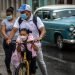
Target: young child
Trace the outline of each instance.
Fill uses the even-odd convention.
[[[20,34],[17,39],[16,42],[16,49],[14,53],[12,55],[11,62],[15,67],[16,69],[19,65],[22,57],[21,54],[22,52],[22,55],[25,48],[23,47],[27,47],[27,51],[28,49],[27,54],[27,60],[30,61],[31,61],[30,64],[30,71],[31,75],[35,75],[36,71],[36,56],[37,56],[36,52],[38,49],[38,45],[40,44],[39,41],[38,41],[34,43],[30,42],[30,41],[34,40],[33,36],[32,35],[29,30],[28,30],[24,28],[25,29],[21,29],[20,32]],[[26,41],[29,43],[25,44],[28,46],[24,46],[23,44],[20,44],[24,42],[22,41]]]

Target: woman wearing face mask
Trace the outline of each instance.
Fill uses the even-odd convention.
[[[16,38],[18,34],[16,31],[16,33],[12,40],[12,42],[8,45],[6,42],[10,33],[11,29],[12,30],[14,22],[15,22],[15,19],[13,13],[14,10],[13,7],[9,7],[6,11],[6,19],[3,20],[1,24],[2,29],[1,29],[3,37],[3,46],[5,53],[5,63],[8,75],[11,75],[12,73],[10,69],[10,64],[12,53],[12,51],[13,53],[15,49],[15,45],[16,44],[12,43],[16,41]]]

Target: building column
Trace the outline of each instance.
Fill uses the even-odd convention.
[[[73,0],[72,3],[73,4],[75,4],[75,0]]]
[[[15,1],[11,0],[11,6],[14,7],[14,2]]]
[[[7,0],[9,1],[9,8],[11,5],[11,0]]]
[[[32,0],[27,0],[27,4],[29,4],[32,8]]]
[[[18,6],[19,0],[14,1],[16,0],[13,1],[17,3],[14,3],[14,4],[16,8],[14,9],[18,9]]]
[[[26,5],[27,1],[27,0],[23,0],[23,1]]]
[[[8,9],[9,5],[8,2],[9,4],[8,0],[6,1],[7,7]]]
[[[44,1],[44,5],[45,5],[49,4],[47,2],[49,1],[45,0]]]
[[[67,4],[67,0],[64,0],[64,4]]]
[[[26,1],[25,0],[21,0],[19,1],[22,6],[23,3],[24,5]]]
[[[1,4],[2,6],[1,2],[2,4],[1,0],[0,1],[0,18],[1,16],[1,9],[2,11],[1,6],[2,8]]]
[[[1,2],[0,6],[1,4],[1,12],[3,9],[3,0],[1,0],[0,4]]]
[[[23,0],[21,0],[21,5],[24,4]]]
[[[1,6],[2,8],[1,4],[1,0],[0,1],[0,12],[1,10]]]
[[[5,0],[3,0],[3,12],[5,9]]]
[[[39,0],[39,7],[42,6],[44,6],[44,0],[40,1],[42,0]]]
[[[51,0],[51,4],[56,4],[55,0]]]
[[[3,10],[5,11],[7,7],[7,1],[5,0],[3,0]],[[2,2],[1,1],[1,3],[2,3]]]
[[[16,10],[18,7],[17,2],[19,1],[17,0],[13,0],[14,10],[15,13],[14,14],[16,17]]]
[[[18,0],[17,4],[18,8],[21,6],[21,0]]]

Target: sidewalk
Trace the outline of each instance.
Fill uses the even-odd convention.
[[[3,49],[1,43],[0,45],[0,73],[3,75],[7,75],[5,66],[4,62],[4,58],[5,58]]]

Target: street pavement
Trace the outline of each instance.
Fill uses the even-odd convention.
[[[48,75],[75,75],[75,51],[62,52],[57,50],[55,49],[57,48],[53,48],[45,46],[44,48],[43,46],[44,59],[46,63],[48,72]],[[4,60],[5,56],[4,55],[4,51],[1,44],[2,40],[0,38],[0,73],[3,75],[7,75],[6,68],[5,67]],[[39,68],[38,67],[36,75],[42,75]]]
[[[55,47],[47,46],[43,48],[45,50],[43,51],[45,58],[44,56],[45,59],[48,71],[48,74],[51,75],[75,75],[75,47],[68,47],[61,51],[60,51]]]
[[[5,55],[4,57],[4,52],[1,44],[0,46],[0,73],[3,73],[1,74],[6,75],[6,71],[4,61]]]

